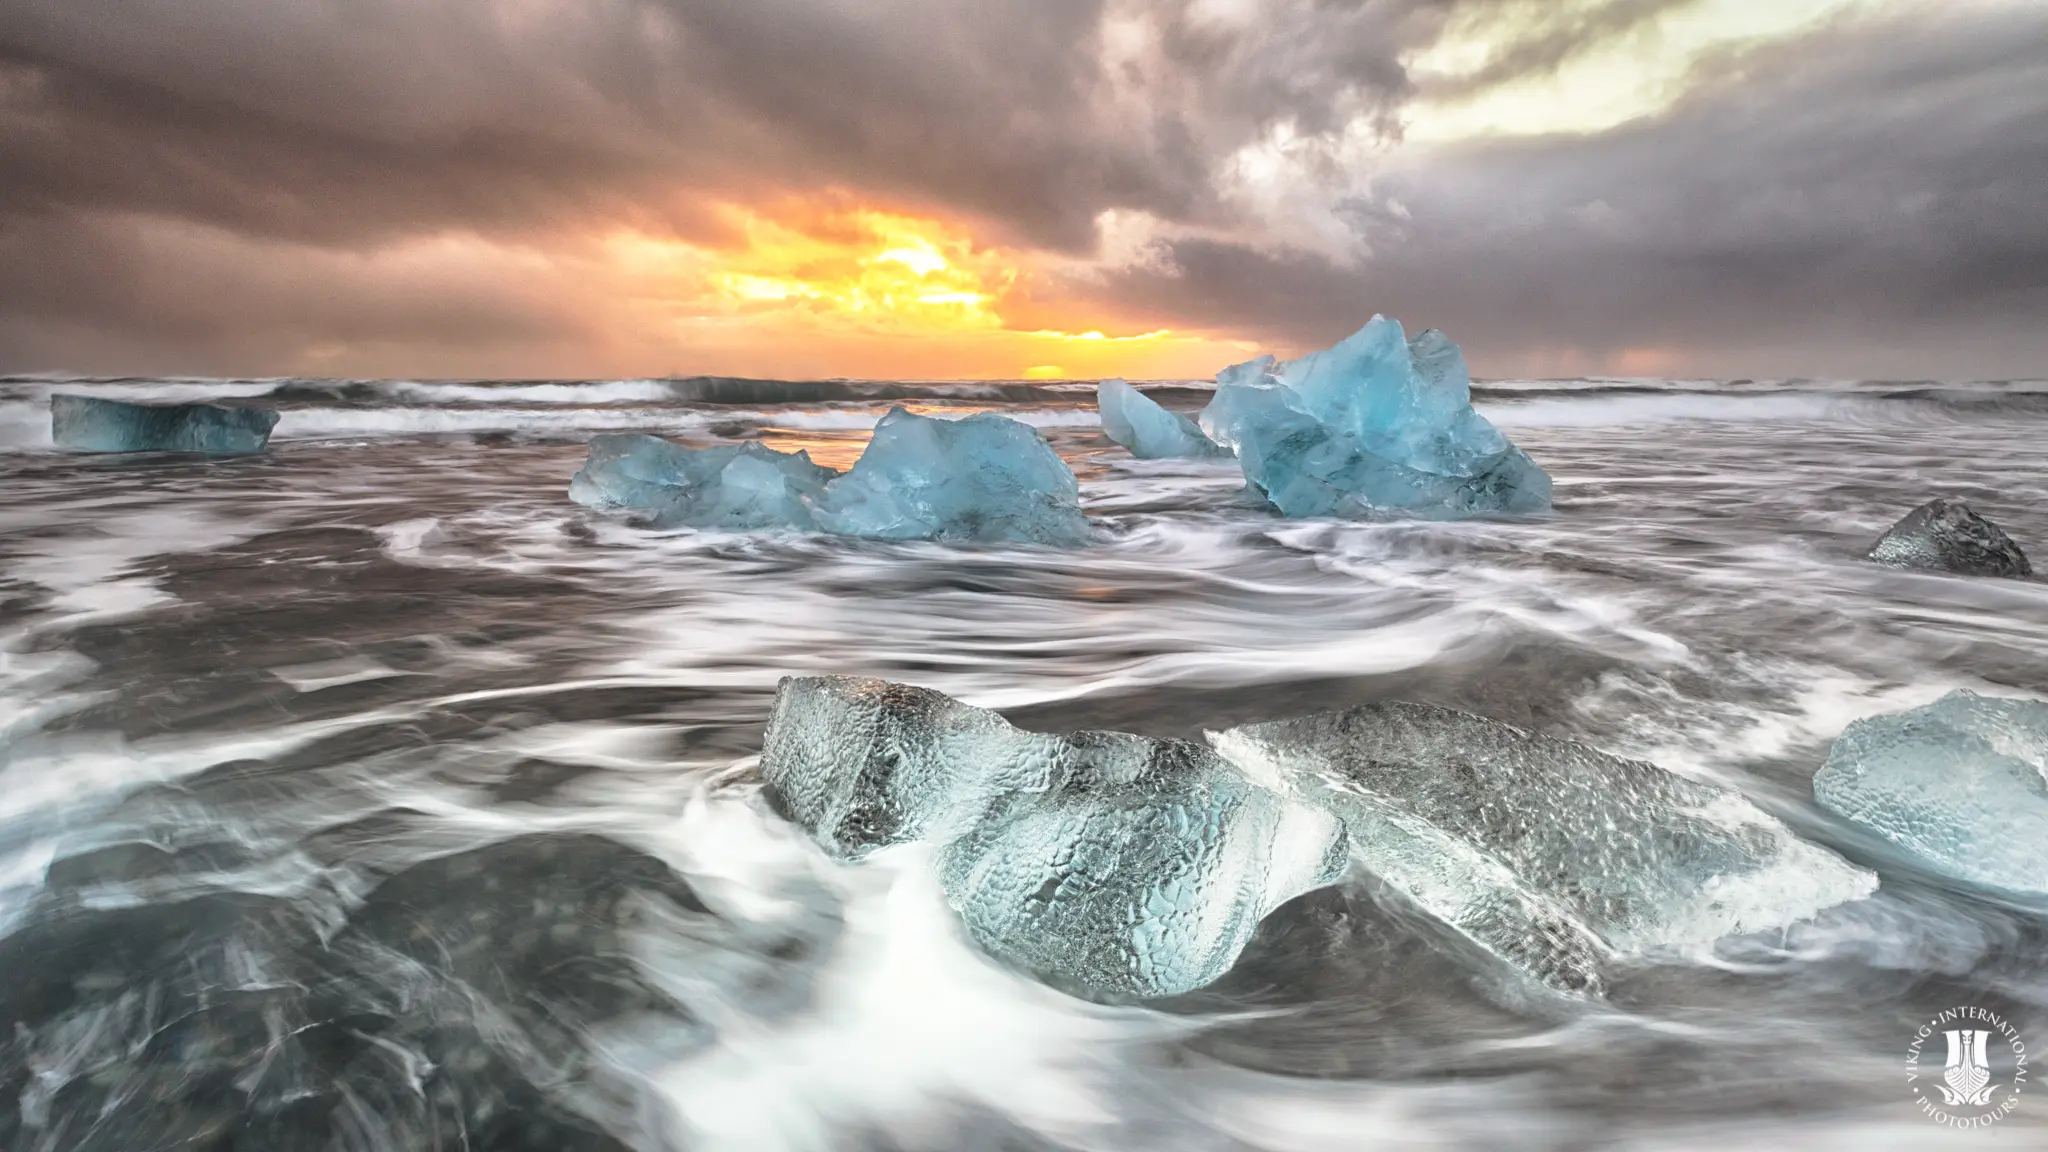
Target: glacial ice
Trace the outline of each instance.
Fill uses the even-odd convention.
[[[1228,456],[1229,452],[1208,438],[1193,419],[1168,410],[1122,379],[1105,379],[1097,385],[1098,407],[1106,434],[1136,457],[1142,459],[1196,458]]]
[[[274,410],[206,404],[142,404],[71,394],[56,394],[51,397],[52,437],[57,447],[93,453],[170,452],[217,454],[249,454],[263,451],[280,416]]]
[[[590,441],[588,462],[571,480],[570,499],[593,508],[625,508],[652,511],[656,526],[715,528],[742,530],[786,527],[815,528],[812,506],[836,472],[811,462],[807,452],[781,453],[755,442],[692,450],[647,434],[599,435]]]
[[[1208,736],[1216,750],[1258,779],[1288,781],[1328,806],[1345,824],[1357,860],[1490,950],[1554,987],[1595,993],[1608,955],[1707,943],[1724,936],[1783,926],[1875,890],[1875,877],[1823,849],[1798,840],[1787,827],[1735,793],[1681,778],[1662,769],[1457,711],[1406,702],[1381,702],[1337,713],[1241,727]]]
[[[1598,993],[1607,960],[1619,954],[1702,945],[1725,936],[1782,927],[1875,890],[1875,876],[1796,836],[1738,794],[1575,744],[1452,710],[1399,702],[1209,733],[1210,748],[1113,732],[1033,733],[934,691],[869,679],[785,678],[768,725],[761,762],[769,802],[831,852],[853,860],[893,844],[931,844],[942,889],[973,940],[989,954],[1082,995],[1106,999],[1176,995],[1205,985],[1229,970],[1261,918],[1294,896],[1340,881],[1353,859],[1495,955],[1557,989]]]
[[[1867,560],[1897,568],[2026,579],[2032,575],[2030,564],[2021,549],[1998,527],[1961,502],[1935,499],[1913,510],[1893,526],[1866,554]]]
[[[1823,807],[1915,854],[1943,873],[1963,881],[2029,895],[2048,895],[2048,704],[2027,700],[1984,697],[1961,689],[1919,709],[1857,720],[1837,739],[1813,783],[1814,798]]]
[[[760,761],[771,802],[827,848],[854,859],[889,844],[932,843],[941,886],[972,940],[990,955],[1079,994],[1104,999],[1169,996],[1208,984],[1230,968],[1263,916],[1296,895],[1336,882],[1348,864],[1344,834],[1330,814],[1251,780],[1202,746],[1109,732],[1033,734],[936,692],[874,680],[822,676],[781,681]]]
[[[827,532],[882,539],[954,539],[974,541],[1076,545],[1088,539],[1088,525],[1080,509],[1078,482],[1070,469],[1033,428],[990,412],[952,421],[914,415],[898,405],[878,423],[871,443],[852,468],[828,487],[820,503],[819,523]]]
[[[1547,474],[1470,406],[1470,377],[1458,347],[1434,329],[1407,341],[1399,322],[1376,315],[1362,330],[1332,348],[1282,364],[1269,355],[1219,372],[1216,395],[1201,415],[1200,427],[1218,444],[1235,450],[1252,485],[1286,516],[1368,518],[1403,515],[1443,518],[1540,512],[1550,507],[1551,482]]]
[[[850,471],[843,475],[812,462],[806,452],[780,453],[754,442],[694,450],[648,435],[604,435],[591,439],[587,463],[570,482],[570,499],[593,508],[650,510],[657,526],[750,530],[782,527],[892,540],[933,539],[1070,545],[1085,542],[1088,532],[1075,477],[1038,433],[1022,423],[987,412],[956,421],[917,416],[897,406],[878,424],[872,442]]]

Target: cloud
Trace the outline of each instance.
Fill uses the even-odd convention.
[[[1389,116],[1408,92],[1398,56],[1430,31],[1428,0],[1280,0],[1260,5],[1256,29],[1206,13],[1214,0],[840,0],[360,0],[344,6],[304,0],[210,0],[124,7],[121,20],[70,0],[19,0],[0,27],[0,144],[11,158],[0,191],[15,209],[116,208],[173,214],[262,233],[338,242],[434,227],[509,228],[604,212],[645,219],[704,195],[752,194],[766,188],[850,186],[879,197],[981,217],[1033,243],[1071,250],[1092,244],[1095,215],[1112,206],[1138,207],[1176,217],[1201,214],[1217,160],[1280,119],[1319,129],[1360,114]]]
[[[736,251],[748,236],[730,207],[846,203],[945,219],[987,244],[1041,258],[1018,308],[1304,343],[1323,342],[1377,308],[1445,326],[1502,365],[1560,349],[1591,362],[1632,346],[1713,349],[1730,341],[1818,363],[1883,331],[1904,344],[1935,328],[1998,363],[2031,355],[2023,312],[2039,308],[2044,118],[2038,5],[1912,6],[1896,21],[1831,25],[1779,50],[1730,52],[1691,97],[1662,114],[1593,136],[1400,146],[1399,122],[1412,101],[1535,75],[1694,0],[984,0],[211,0],[122,5],[120,19],[73,0],[14,0],[0,23],[0,257],[36,276],[0,290],[0,369],[151,363],[168,370],[260,370],[345,345],[351,366],[485,371],[521,364],[616,366],[618,347],[668,348],[633,276],[604,261],[603,237],[623,232]],[[1448,32],[1489,29],[1486,62],[1422,91],[1409,64]]]
[[[1462,335],[1499,372],[1575,362],[1596,366],[1634,348],[1665,348],[1698,371],[1865,374],[1883,377],[2038,374],[2048,369],[2048,340],[2037,321],[2048,309],[2048,61],[2035,46],[2048,41],[2048,10],[1978,6],[1932,21],[1921,8],[1884,22],[1839,25],[1776,49],[1726,58],[1703,86],[1666,114],[1594,136],[1476,141],[1402,155],[1372,177],[1369,191],[1339,208],[1366,256],[1348,265],[1315,253],[1209,238],[1166,239],[1150,265],[1107,282],[1105,295],[1198,323],[1238,322],[1295,347],[1328,342],[1376,310]]]
[[[95,370],[143,374],[173,370],[231,375],[251,372],[323,374],[327,358],[346,346],[354,363],[339,375],[372,369],[393,375],[434,374],[439,366],[477,365],[480,354],[513,375],[589,356],[608,336],[601,317],[578,285],[598,264],[451,237],[428,238],[360,253],[253,237],[184,221],[116,216],[62,217],[34,229],[0,229],[0,344],[31,366],[60,363],[81,346],[93,348]]]

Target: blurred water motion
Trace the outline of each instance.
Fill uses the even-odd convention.
[[[1231,462],[1133,461],[1102,437],[1085,387],[753,384],[721,405],[662,381],[506,385],[322,381],[65,383],[126,398],[240,395],[284,408],[270,454],[241,460],[63,457],[47,450],[46,380],[0,388],[0,1147],[28,1149],[603,1149],[2040,1147],[2048,1106],[2031,1094],[1996,1128],[1955,1133],[1920,1115],[1903,1081],[1913,1031],[1943,1008],[1979,1004],[2048,1046],[2048,919],[1941,883],[1815,811],[1807,781],[1850,719],[1928,702],[1954,688],[2048,698],[2048,585],[1903,574],[1854,559],[1896,516],[1934,494],[1966,498],[2039,556],[2048,549],[2048,399],[2037,386],[1700,385],[1596,381],[1482,386],[1481,408],[1557,478],[1557,514],[1527,523],[1351,524],[1279,521],[1245,498]],[[1879,895],[1783,933],[1632,965],[1601,1004],[1527,994],[1369,877],[1298,899],[1269,919],[1235,971],[1207,990],[1142,1009],[1089,1006],[994,965],[967,946],[913,849],[851,867],[830,862],[757,802],[752,760],[777,678],[830,671],[928,685],[1036,728],[1110,727],[1166,737],[1394,697],[1454,705],[1735,787],[1809,836],[1885,874]],[[1037,425],[1079,474],[1098,541],[1071,553],[645,531],[569,504],[563,492],[592,432],[637,428],[699,444],[753,436],[843,469],[891,401],[939,416],[995,408]]]

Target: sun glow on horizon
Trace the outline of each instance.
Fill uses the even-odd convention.
[[[608,244],[616,260],[633,271],[641,324],[668,329],[688,348],[770,345],[776,365],[813,350],[858,348],[864,357],[901,363],[900,371],[965,376],[1056,379],[1097,375],[1205,376],[1241,356],[1243,342],[1172,329],[1117,325],[1094,309],[1045,298],[1060,292],[1041,253],[979,244],[964,225],[871,207],[781,205],[779,211],[728,207],[729,242],[716,246],[632,233],[616,234]],[[1086,323],[1061,323],[1077,312]]]

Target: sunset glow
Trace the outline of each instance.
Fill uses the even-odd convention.
[[[861,208],[792,223],[749,214],[739,224],[745,247],[707,255],[717,265],[706,281],[713,300],[731,309],[830,326],[901,333],[983,331],[1002,327],[993,302],[1016,281],[1017,271],[998,253],[977,250],[965,234],[932,221]]]
[[[1538,0],[1386,4],[1184,0],[1180,3],[628,4],[381,4],[346,21],[258,0],[123,6],[119,21],[74,0],[16,0],[0,66],[0,148],[8,158],[0,237],[12,291],[0,290],[0,369],[20,373],[490,377],[1203,378],[1264,352],[1286,357],[1331,344],[1379,312],[1450,333],[1482,376],[1663,371],[1702,377],[2036,377],[2048,345],[2032,275],[2040,202],[2042,0]]]
[[[1038,254],[979,243],[964,225],[871,207],[799,207],[773,212],[728,208],[730,242],[716,247],[631,233],[614,237],[607,250],[615,268],[635,284],[632,294],[648,312],[635,318],[635,326],[656,325],[674,335],[678,363],[745,363],[744,371],[802,373],[812,353],[828,350],[852,373],[1043,379],[1105,376],[1204,377],[1245,356],[1253,345],[1225,336],[1129,324],[1059,299],[1059,283]],[[863,349],[886,353],[887,368],[868,369]],[[1047,327],[1047,317],[1082,317],[1083,323]],[[1011,315],[1029,315],[1031,322],[1012,324]]]

